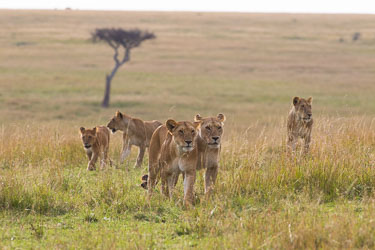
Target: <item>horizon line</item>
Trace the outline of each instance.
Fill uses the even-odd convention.
[[[330,11],[325,12],[321,11],[322,12],[314,11],[309,12],[307,11],[255,11],[257,10],[251,11],[245,11],[231,10],[227,11],[219,10],[178,10],[180,9],[172,10],[162,9],[158,10],[150,9],[143,9],[145,10],[135,9],[87,9],[73,8],[68,6],[64,8],[4,8],[0,7],[0,11],[3,10],[15,10],[26,11],[30,10],[41,11],[87,11],[116,12],[122,12],[120,11],[127,12],[170,12],[201,13],[227,13],[250,14],[319,14],[325,14],[330,15],[328,14],[337,15],[374,15],[375,12],[328,12]]]

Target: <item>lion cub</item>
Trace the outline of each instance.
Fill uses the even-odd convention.
[[[99,126],[92,129],[86,129],[83,127],[80,128],[80,131],[83,144],[85,150],[89,161],[88,164],[87,170],[96,170],[95,164],[99,156],[101,159],[101,169],[104,168],[108,159],[108,155],[110,136],[109,130],[103,126]]]
[[[123,131],[123,147],[120,160],[121,164],[123,163],[126,157],[130,154],[132,145],[139,147],[139,151],[135,167],[141,167],[146,148],[149,147],[151,137],[156,128],[163,124],[157,120],[149,121],[144,121],[140,119],[131,117],[119,111],[117,111],[114,117],[110,121],[106,126],[114,133],[118,130]]]
[[[195,121],[201,123],[200,126],[198,141],[198,155],[197,170],[204,168],[206,169],[205,176],[205,193],[209,193],[212,189],[215,183],[217,177],[219,166],[219,156],[221,148],[221,140],[224,130],[224,126],[225,116],[222,114],[218,114],[217,117],[212,117],[202,118],[198,113],[195,117]]]
[[[162,190],[164,195],[171,197],[180,173],[184,174],[184,205],[190,205],[193,201],[193,190],[196,177],[197,155],[198,155],[197,144],[199,122],[194,123],[186,121],[176,122],[175,120],[169,119],[166,124],[156,129],[151,139],[149,153],[149,161],[148,190],[150,196],[156,184],[158,176],[160,175],[162,184]]]
[[[305,99],[297,97],[293,97],[293,104],[292,108],[289,113],[287,121],[287,133],[288,137],[287,142],[288,147],[293,151],[295,151],[298,138],[304,139],[304,153],[308,152],[311,140],[311,135],[313,122],[312,115],[312,97]]]

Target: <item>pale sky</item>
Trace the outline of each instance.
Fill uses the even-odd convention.
[[[65,9],[67,6],[73,9],[90,10],[138,10],[171,11],[213,11],[248,12],[292,12],[315,13],[370,13],[375,14],[375,0],[215,0],[188,0],[184,1],[178,0],[107,0],[103,1],[87,0],[0,0],[0,8],[13,9]]]

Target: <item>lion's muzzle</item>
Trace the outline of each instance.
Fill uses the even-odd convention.
[[[312,114],[306,114],[308,115],[303,118],[303,119],[305,122],[309,122],[312,118]]]
[[[191,152],[194,148],[194,147],[190,145],[188,146],[183,146],[182,149],[183,152]]]

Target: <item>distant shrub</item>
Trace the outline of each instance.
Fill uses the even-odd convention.
[[[360,39],[361,35],[361,33],[359,32],[355,32],[352,36],[352,41],[354,42]]]

